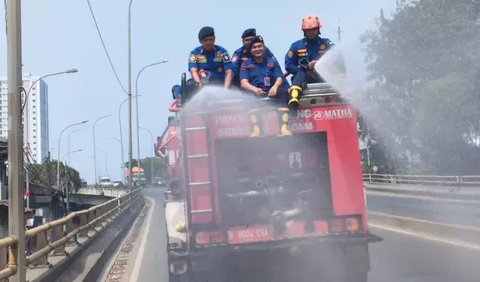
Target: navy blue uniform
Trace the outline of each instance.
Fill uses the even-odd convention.
[[[232,65],[230,57],[227,50],[221,46],[215,45],[213,50],[209,51],[203,50],[202,45],[192,50],[189,57],[188,69],[195,68],[199,70],[204,70],[210,72],[210,81],[217,82],[224,82],[225,78],[225,72],[228,70],[232,70]]]
[[[293,43],[291,45],[285,57],[285,65],[286,71],[292,75],[292,85],[300,85],[307,79],[308,82],[319,82],[317,81],[311,81],[316,79],[311,75],[306,75],[306,70],[299,64],[303,61],[307,64],[312,61],[318,60],[334,45],[329,39],[325,38],[318,37],[317,40],[311,40],[304,38]]]
[[[241,47],[236,50],[233,55],[231,60],[234,74],[233,83],[234,84],[240,85],[240,71],[242,63],[248,60],[248,59],[252,57],[246,52],[246,48],[245,47]],[[273,58],[276,59],[272,52],[271,51],[268,47],[265,47],[265,57],[269,58]],[[282,87],[287,88],[287,90],[290,86],[286,78],[284,78],[283,81]],[[282,74],[283,76],[283,71]]]
[[[253,86],[261,89],[267,93],[273,87],[276,82],[277,78],[282,78],[283,74],[280,66],[278,62],[275,58],[269,57],[264,57],[263,62],[259,63],[254,60],[253,58],[249,58],[242,63],[240,73],[240,80],[247,79],[249,83]],[[287,89],[281,85],[278,89],[275,97],[279,99],[283,102],[286,102],[287,94]]]

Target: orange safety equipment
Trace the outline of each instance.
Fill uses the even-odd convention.
[[[314,15],[306,15],[302,20],[301,29],[304,30],[316,28],[319,28],[319,30],[322,26],[322,24],[318,17]]]

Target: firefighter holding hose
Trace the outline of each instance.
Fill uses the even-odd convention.
[[[286,71],[292,75],[292,85],[289,90],[289,100],[288,104],[290,109],[294,111],[299,108],[299,100],[303,91],[303,83],[315,83],[324,82],[318,73],[316,73],[314,67],[317,62],[327,51],[331,49],[334,45],[329,39],[320,37],[322,24],[318,17],[314,15],[307,15],[302,19],[301,28],[304,34],[304,38],[292,43],[285,57],[285,65]],[[336,71],[340,79],[344,78],[345,68],[342,61],[339,65]]]

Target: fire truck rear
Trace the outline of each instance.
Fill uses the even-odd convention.
[[[214,99],[193,99],[179,108],[176,99],[170,106],[170,110],[176,115],[169,118],[169,125],[157,142],[156,151],[158,155],[165,155],[169,165],[165,207],[169,277],[171,281],[299,281],[366,282],[370,268],[368,244],[382,240],[369,232],[366,219],[365,191],[363,187],[357,127],[357,115],[354,107],[325,83],[307,85],[296,116],[286,119],[285,112],[280,111],[268,101],[257,99],[256,106],[260,111],[255,120],[248,111],[253,107],[250,99],[235,99],[226,94]],[[252,137],[253,126],[261,126],[262,136]],[[281,135],[282,125],[287,124],[291,135]],[[185,73],[181,82],[185,86]]]

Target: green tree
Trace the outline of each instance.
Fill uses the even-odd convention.
[[[412,171],[427,173],[465,173],[472,170],[472,163],[478,163],[479,159],[477,137],[479,132],[480,86],[478,81],[480,61],[480,36],[480,2],[475,0],[417,0],[398,6],[392,17],[387,19],[382,12],[377,20],[377,29],[366,33],[361,37],[370,74],[368,78],[375,85],[363,93],[364,97],[372,102],[370,108],[363,110],[362,114],[365,118],[361,125],[363,138],[367,133],[384,148],[382,157],[390,164],[389,172]],[[412,161],[417,156],[422,164],[412,168]]]
[[[51,160],[40,164],[30,164],[26,167],[29,171],[29,182],[48,187],[55,187],[57,184],[57,160]],[[63,183],[68,180],[72,181],[73,185],[73,188],[76,193],[81,186],[81,178],[79,172],[75,168],[66,166],[60,161],[60,181]]]
[[[144,170],[147,181],[147,182],[151,182],[152,177],[151,173],[151,169],[152,159],[153,161],[153,177],[166,177],[167,173],[167,168],[166,163],[163,159],[155,157],[152,158],[150,157],[146,158],[144,158],[140,160],[140,167]],[[138,163],[136,159],[132,159],[132,167],[134,167],[138,166]],[[128,161],[127,163],[126,161],[125,166],[128,170],[129,165]]]

